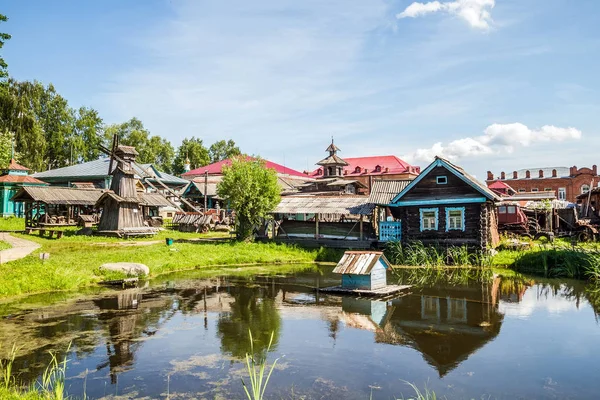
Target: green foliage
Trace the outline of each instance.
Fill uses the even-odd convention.
[[[473,252],[466,246],[453,246],[445,248],[441,248],[433,246],[426,246],[421,242],[417,241],[403,245],[400,241],[387,242],[385,250],[386,257],[391,263],[396,265],[413,266],[439,267],[448,265],[459,266],[484,267],[492,265],[492,257],[480,251]]]
[[[426,286],[432,286],[440,284],[445,285],[468,285],[474,282],[478,284],[488,282],[493,278],[494,272],[491,268],[476,268],[470,267],[462,268],[429,266],[431,267],[402,267],[393,269],[393,273],[397,280],[401,284],[409,284],[421,287]]]
[[[230,139],[230,141],[220,140],[212,144],[209,149],[210,163],[214,163],[237,156],[241,154],[239,147],[237,147],[234,141]]]
[[[9,164],[11,159],[13,156],[13,135],[9,131],[5,129],[0,131],[0,169],[5,167]]]
[[[527,273],[531,273],[553,278],[566,278],[583,279],[593,281],[599,281],[600,277],[600,251],[596,250],[579,248],[554,248],[542,248],[537,250],[521,252],[514,263],[514,269],[519,272]]]
[[[119,143],[123,145],[134,146],[140,155],[136,160],[140,163],[150,163],[156,166],[160,170],[167,172],[171,172],[174,155],[174,151],[173,147],[169,141],[159,136],[153,135],[145,128],[140,120],[134,117],[128,121],[120,124],[114,124],[105,128],[104,134],[107,142],[111,141],[114,134],[119,135]]]
[[[217,189],[218,195],[226,199],[235,213],[237,236],[239,240],[248,240],[252,238],[253,231],[269,213],[275,209],[280,200],[280,189],[276,172],[265,167],[263,159],[250,159],[243,157],[237,157],[232,160],[231,166],[224,167],[222,180],[218,185]]]
[[[251,331],[249,331],[251,351],[250,354],[246,353],[246,365],[249,376],[250,384],[250,391],[242,378],[242,384],[248,400],[262,400],[272,373],[277,363],[278,359],[275,360],[269,369],[268,374],[265,375],[267,364],[266,356],[257,359],[254,354],[254,345]],[[269,352],[273,341],[274,333],[272,333],[271,338],[267,347],[267,353]]]
[[[208,165],[210,162],[209,152],[204,145],[202,139],[193,137],[190,139],[185,138],[177,150],[177,154],[173,164],[173,171],[178,174],[184,173],[184,166],[186,159],[190,160],[191,170],[202,166]]]
[[[8,76],[7,64],[4,59],[0,55],[0,82],[4,82],[5,80]],[[6,41],[11,39],[11,35],[9,34],[0,32],[0,48],[1,50]],[[8,20],[7,16],[0,14],[0,22],[5,22]]]
[[[0,217],[0,232],[13,231],[25,231],[25,219],[16,217]]]

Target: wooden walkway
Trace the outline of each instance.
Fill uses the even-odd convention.
[[[316,289],[322,292],[330,294],[349,295],[355,295],[369,297],[388,297],[393,296],[400,293],[407,292],[413,285],[388,285],[382,288],[373,290],[348,289],[337,286]]]

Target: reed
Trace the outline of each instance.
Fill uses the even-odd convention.
[[[550,248],[542,248],[534,251],[522,252],[515,261],[514,266],[515,271],[541,275],[552,278],[567,278],[588,280],[594,282],[600,282],[600,251],[598,250],[575,247],[571,248],[563,248],[554,247]]]
[[[267,358],[266,356],[270,350],[274,336],[274,332],[272,332],[269,343],[266,349],[265,355],[258,358],[255,356],[253,342],[252,332],[249,330],[250,340],[250,353],[246,353],[246,365],[249,376],[249,388],[242,378],[242,384],[248,400],[262,400],[272,373],[277,363],[278,359],[276,359],[270,367],[267,374],[265,375],[267,368]]]
[[[396,265],[415,266],[434,267],[451,266],[480,267],[492,265],[493,257],[486,253],[479,251],[472,251],[466,246],[453,246],[445,248],[436,246],[425,246],[422,242],[418,241],[405,244],[397,241],[387,243],[385,250],[385,255],[391,263]]]
[[[433,390],[430,390],[426,385],[422,392],[415,384],[405,381],[405,383],[411,387],[414,392],[414,394],[407,399],[403,397],[395,400],[437,400],[438,398],[436,394]]]

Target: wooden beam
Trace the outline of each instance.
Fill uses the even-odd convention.
[[[319,237],[319,213],[315,214],[316,229],[315,234],[315,238],[318,239]]]

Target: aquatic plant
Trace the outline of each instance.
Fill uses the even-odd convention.
[[[422,392],[415,384],[405,381],[404,382],[408,385],[414,390],[414,395],[407,398],[403,397],[395,400],[437,400],[438,398],[435,392],[432,390],[430,390],[426,385]]]
[[[267,359],[266,354],[268,354],[272,344],[274,336],[274,332],[272,332],[271,337],[264,356],[257,359],[254,352],[253,340],[251,331],[249,331],[250,339],[250,344],[251,352],[246,354],[246,365],[249,376],[250,386],[250,390],[242,378],[242,384],[248,400],[262,400],[272,373],[279,359],[276,359],[270,367],[267,375],[265,377],[265,372],[267,368]]]
[[[474,251],[466,246],[451,246],[446,248],[437,246],[425,246],[421,241],[416,241],[405,244],[398,241],[387,242],[384,252],[386,256],[391,263],[396,265],[413,266],[438,267],[450,265],[455,266],[469,266],[474,267],[491,266],[493,258],[491,255],[480,251]]]
[[[576,247],[570,248],[565,248],[554,247],[550,248],[542,248],[534,251],[522,252],[515,261],[514,266],[515,271],[537,274],[553,278],[566,278],[583,279],[593,281],[600,281],[600,251],[596,250]]]
[[[432,286],[441,284],[458,285],[468,285],[472,283],[482,283],[489,282],[493,277],[494,273],[492,269],[488,268],[478,268],[468,267],[464,268],[448,267],[402,267],[393,269],[393,273],[397,280],[403,284],[409,284],[417,286]]]

